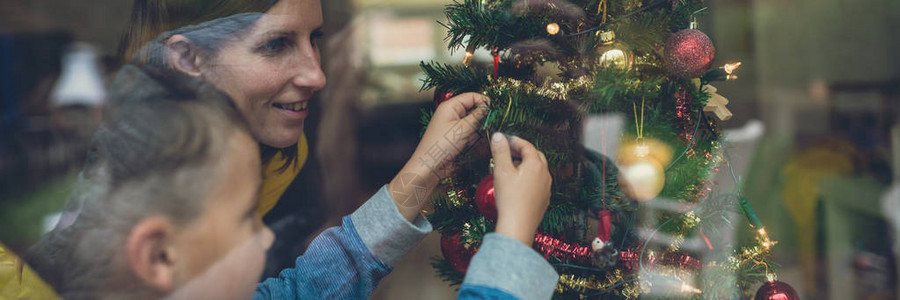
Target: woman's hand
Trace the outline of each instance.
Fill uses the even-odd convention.
[[[490,101],[486,96],[475,93],[465,93],[452,98],[439,105],[432,118],[410,162],[415,163],[428,167],[429,171],[435,175],[438,181],[451,173],[453,159],[466,147],[476,141],[479,136],[474,133],[481,127],[480,120],[487,114],[487,105]]]
[[[535,233],[548,207],[552,182],[552,178],[549,172],[546,157],[529,142],[517,137],[506,138],[502,133],[496,133],[492,136],[491,149],[494,160],[494,184],[498,214],[496,232],[516,239],[528,246],[532,245]],[[513,163],[513,156],[521,158],[521,163]]]
[[[489,99],[481,94],[473,93],[465,93],[452,98],[439,105],[413,155],[400,172],[389,184],[389,191],[402,215],[409,221],[413,221],[429,198],[431,193],[439,181],[451,173],[453,169],[452,163],[454,158],[466,147],[476,141],[478,136],[474,133],[480,128],[480,120],[486,115]]]

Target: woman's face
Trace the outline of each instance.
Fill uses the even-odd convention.
[[[314,92],[325,87],[326,79],[320,67],[320,56],[317,43],[322,34],[321,29],[323,19],[320,0],[280,0],[239,38],[226,44],[214,58],[201,69],[204,77],[233,98],[238,108],[246,119],[255,138],[263,144],[277,148],[285,148],[297,143],[303,133],[304,121],[309,114],[308,103]]]

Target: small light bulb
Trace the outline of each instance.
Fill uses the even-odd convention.
[[[760,235],[760,238],[762,242],[762,246],[766,248],[767,250],[774,244],[770,239],[765,229],[761,227],[758,231]]]
[[[702,294],[702,291],[682,281],[681,292],[686,293]]]
[[[737,62],[735,63],[727,64],[723,66],[723,68],[727,74],[731,74],[741,66],[742,64],[741,62]]]
[[[547,32],[551,35],[555,35],[559,33],[560,29],[560,28],[559,24],[555,23],[549,23],[546,28]]]
[[[463,60],[463,64],[467,66],[469,66],[473,57],[474,57],[474,53],[472,52],[467,51]]]
[[[739,77],[736,75],[727,75],[726,80],[737,80]]]

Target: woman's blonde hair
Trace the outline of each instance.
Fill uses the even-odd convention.
[[[118,55],[123,63],[130,62],[135,54],[145,45],[154,40],[161,34],[185,27],[244,13],[263,13],[273,6],[278,0],[134,0],[131,18],[126,30],[121,39],[119,46]]]

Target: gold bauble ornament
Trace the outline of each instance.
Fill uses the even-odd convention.
[[[613,67],[627,70],[631,70],[634,64],[634,54],[628,45],[620,41],[617,41],[614,31],[601,31],[599,35],[601,43],[596,49],[597,57],[597,64],[603,68]]]
[[[626,164],[641,160],[648,156],[655,160],[662,165],[668,165],[673,160],[673,153],[670,147],[663,142],[656,139],[650,138],[637,139],[631,138],[626,138],[626,141],[621,144],[619,151],[618,159],[620,164]]]
[[[623,190],[628,197],[639,201],[648,201],[654,199],[662,191],[665,184],[665,173],[663,167],[656,161],[652,159],[647,159],[638,161],[626,166],[620,166],[620,183],[623,187]]]
[[[671,162],[673,155],[670,147],[661,141],[650,139],[639,139],[635,141],[623,143],[619,150],[617,160],[620,170],[619,182],[627,197],[640,201],[648,201],[654,199],[664,188],[666,179],[664,166]]]

